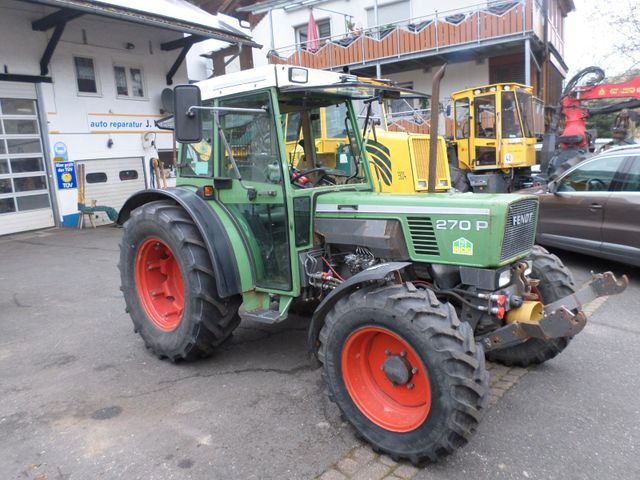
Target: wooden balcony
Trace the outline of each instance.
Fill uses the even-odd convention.
[[[439,54],[460,49],[469,49],[492,44],[504,40],[524,38],[528,35],[537,35],[539,39],[543,38],[544,23],[538,0],[513,0],[484,3],[472,9],[456,10],[438,13],[428,16],[323,39],[319,40],[320,48],[316,51],[309,51],[306,44],[298,44],[276,50],[269,57],[271,63],[296,65],[322,69],[330,69],[358,65],[366,66],[383,61],[387,63],[402,59]],[[560,37],[551,37],[552,41],[562,42]],[[558,51],[563,52],[562,45],[556,45]]]

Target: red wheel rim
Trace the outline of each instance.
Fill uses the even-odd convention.
[[[425,366],[409,343],[396,334],[384,328],[376,327],[364,327],[352,333],[347,340],[342,351],[342,372],[347,391],[356,405],[367,418],[380,427],[395,432],[409,432],[419,427],[427,418],[431,404],[431,390],[428,376]],[[382,367],[390,360],[406,365],[410,378],[405,384],[394,384]]]
[[[160,239],[154,237],[144,240],[138,251],[136,261],[136,284],[139,297],[146,313],[156,327],[164,331],[171,331],[177,328],[181,321],[184,308],[184,285],[178,262],[170,248]]]

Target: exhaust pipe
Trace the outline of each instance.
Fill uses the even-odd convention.
[[[428,182],[428,193],[433,193],[436,191],[437,157],[438,132],[439,114],[439,90],[441,81],[444,76],[447,64],[445,63],[440,68],[433,77],[432,84],[431,109],[430,122],[430,144],[429,159]]]

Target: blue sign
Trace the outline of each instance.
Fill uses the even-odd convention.
[[[53,147],[54,155],[54,162],[68,162],[68,152],[66,144],[62,142],[56,142]]]
[[[74,162],[67,161],[65,162],[56,162],[55,165],[58,188],[61,190],[65,190],[77,188],[77,184],[75,168]]]
[[[67,153],[67,149],[66,145],[62,142],[58,142],[54,144],[54,153],[58,156],[62,156]]]

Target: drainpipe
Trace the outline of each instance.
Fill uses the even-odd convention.
[[[549,27],[548,8],[548,0],[543,0],[542,9],[543,10],[544,24],[543,40],[544,48],[543,73],[543,99],[545,107],[549,104],[548,82],[549,70],[549,57],[550,53],[549,44],[548,31]]]
[[[380,26],[379,21],[378,0],[374,0],[374,18],[376,26],[376,27],[378,29],[377,36],[378,41],[380,38],[379,28]],[[381,77],[381,67],[380,63],[376,63],[376,78],[380,79]]]
[[[530,40],[528,37],[525,41],[525,52],[524,57],[525,67],[525,85],[531,85],[531,49]]]
[[[436,189],[437,173],[437,156],[438,134],[439,112],[439,92],[441,80],[444,76],[447,64],[445,63],[440,68],[433,77],[432,84],[431,109],[430,122],[430,144],[429,159],[428,182],[428,193],[435,193]]]
[[[269,15],[270,35],[270,51],[273,52],[275,47],[274,46],[274,36],[273,21],[273,17],[272,15],[273,9],[269,9]]]

